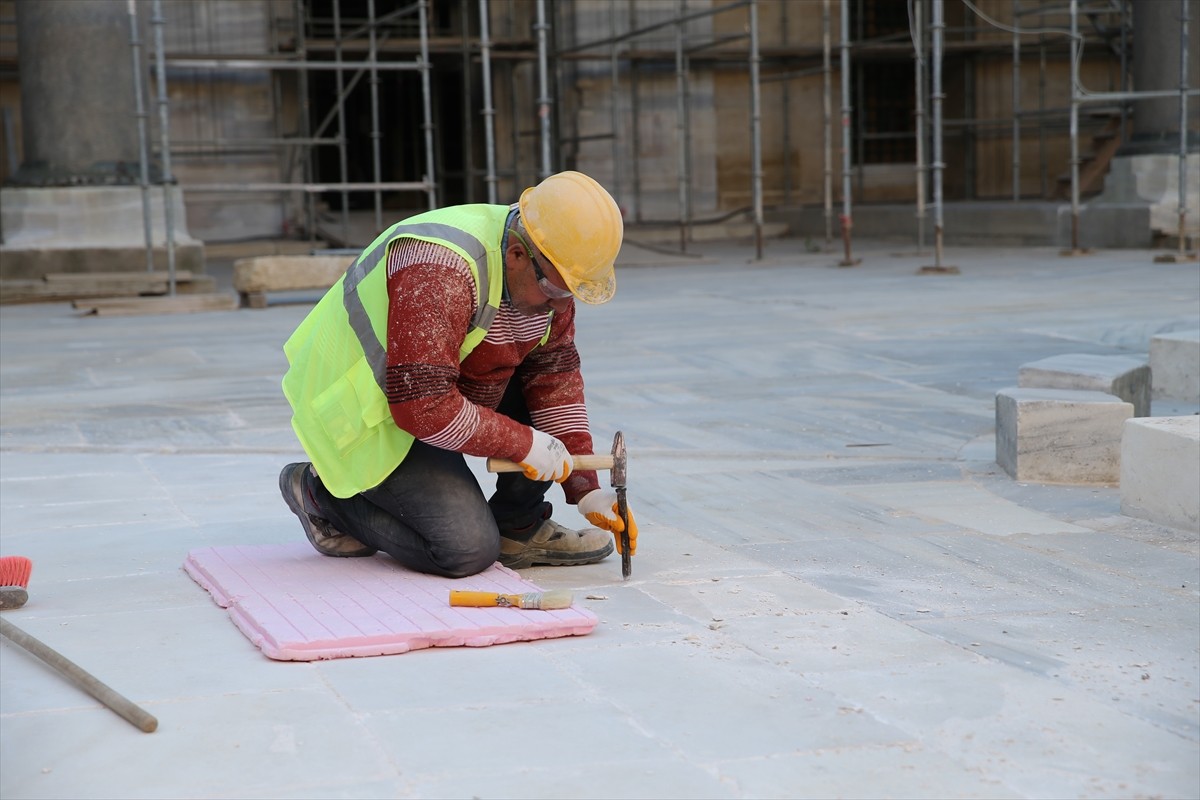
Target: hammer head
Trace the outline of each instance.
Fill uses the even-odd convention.
[[[622,431],[617,431],[614,437],[611,454],[613,459],[613,464],[611,468],[611,485],[615,488],[624,488],[626,484],[627,474],[626,468],[627,464],[626,450]]]

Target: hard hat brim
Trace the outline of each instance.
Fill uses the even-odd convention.
[[[587,281],[568,287],[574,296],[587,304],[596,305],[608,302],[615,295],[616,287],[615,275],[611,267],[606,280],[596,281]]]

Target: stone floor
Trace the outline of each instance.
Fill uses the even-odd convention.
[[[598,450],[623,429],[631,455],[629,497],[642,531],[631,580],[621,582],[619,562],[523,573],[544,587],[569,589],[602,620],[588,637],[313,663],[271,662],[180,568],[190,548],[294,541],[303,534],[276,492],[278,468],[300,455],[279,388],[285,339],[311,306],[311,298],[279,297],[265,310],[132,318],[81,317],[64,304],[2,307],[0,322],[0,552],[34,559],[29,605],[4,615],[158,716],[159,731],[144,735],[8,642],[0,645],[0,795],[6,798],[700,797],[1197,798],[1200,788],[1200,534],[1121,516],[1117,487],[1017,484],[994,464],[994,397],[1024,363],[1064,353],[1146,355],[1154,333],[1200,327],[1200,271],[1195,264],[1153,264],[1150,251],[1109,251],[1067,259],[1048,249],[946,251],[962,275],[916,275],[932,258],[901,246],[859,244],[862,265],[849,270],[797,240],[771,240],[761,262],[744,242],[703,242],[689,260],[630,250],[611,304],[580,310],[579,339]],[[1153,415],[1196,414],[1196,407],[1156,400]],[[582,523],[571,508],[559,505],[562,522]]]

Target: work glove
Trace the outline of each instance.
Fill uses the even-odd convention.
[[[623,553],[620,534],[624,531],[624,525],[617,511],[618,506],[616,492],[611,490],[596,489],[583,496],[577,504],[578,511],[592,524],[613,533],[618,551]],[[636,554],[638,530],[632,510],[628,510],[629,528],[630,555]]]
[[[551,435],[532,428],[533,442],[529,453],[518,462],[527,478],[536,481],[553,481],[561,483],[571,474],[573,462],[572,458],[563,442]]]

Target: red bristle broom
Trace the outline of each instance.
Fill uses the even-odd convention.
[[[155,732],[158,723],[156,718],[96,678],[72,661],[5,619],[0,619],[0,635],[34,655],[119,715],[144,732]],[[30,559],[20,556],[0,556],[0,610],[20,608],[28,601],[27,587],[32,567]]]
[[[5,610],[20,608],[28,601],[27,589],[32,568],[32,563],[29,558],[22,556],[2,556],[0,560],[0,609]]]

